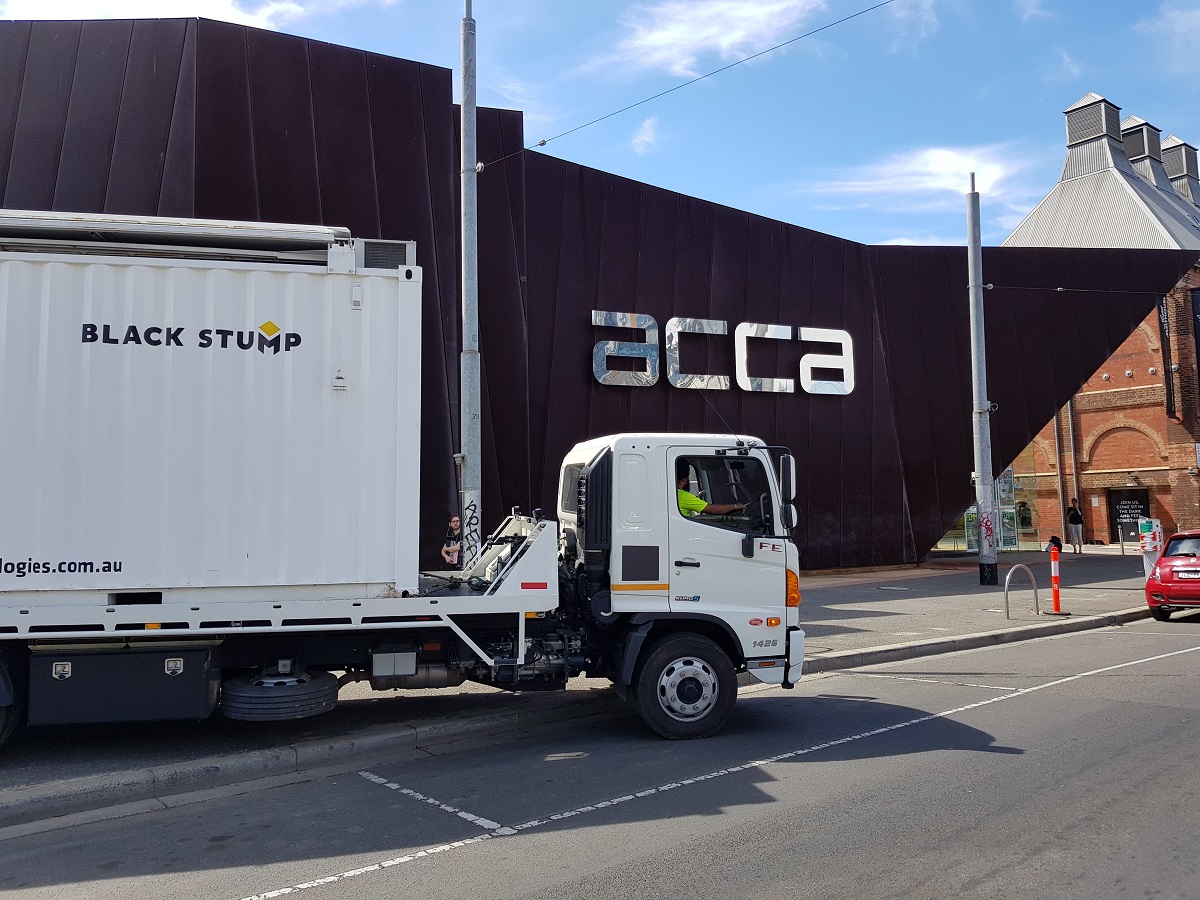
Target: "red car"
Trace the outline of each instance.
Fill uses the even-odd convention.
[[[1157,621],[1166,621],[1174,610],[1200,608],[1200,530],[1173,534],[1167,539],[1164,550],[1147,581],[1145,592],[1151,614]]]

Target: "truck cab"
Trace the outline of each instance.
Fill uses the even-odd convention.
[[[746,672],[763,682],[791,687],[801,674],[804,635],[799,626],[798,551],[788,535],[796,517],[791,502],[795,481],[793,458],[787,452],[746,435],[620,434],[577,444],[563,461],[559,483],[560,556],[566,581],[593,622],[618,634],[608,666],[619,690],[631,692],[650,727],[669,737],[704,736],[724,723],[736,693],[736,673]]]

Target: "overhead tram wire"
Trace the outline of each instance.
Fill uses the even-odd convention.
[[[550,142],[574,133],[611,118],[745,63],[807,38],[894,3],[897,0],[883,0],[873,5],[741,59],[699,76],[553,136],[539,140],[534,144],[486,163],[477,164],[476,171],[481,172],[488,166],[503,162],[522,153],[546,146]]]

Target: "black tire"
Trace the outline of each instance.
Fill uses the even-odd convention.
[[[284,721],[310,717],[329,711],[336,705],[339,685],[336,676],[326,672],[303,672],[295,676],[281,677],[264,676],[260,673],[238,676],[226,680],[222,685],[220,711],[227,718],[244,721]]]
[[[717,732],[728,720],[736,700],[737,686],[733,665],[725,652],[711,639],[695,634],[683,633],[665,637],[652,646],[635,679],[635,697],[639,713],[651,730],[668,739],[692,739],[708,737]]]
[[[1171,611],[1163,609],[1160,607],[1152,606],[1150,609],[1150,614],[1156,621],[1163,622],[1168,621],[1171,615]]]
[[[21,706],[17,704],[0,707],[0,746],[2,746],[12,735],[19,725],[22,718],[22,710]]]
[[[0,653],[0,681],[6,694],[11,693],[14,702],[8,705],[0,706],[0,747],[6,742],[23,722],[25,715],[24,680],[23,673],[16,671],[16,666]]]

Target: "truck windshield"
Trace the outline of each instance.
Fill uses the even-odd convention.
[[[773,530],[774,508],[765,466],[756,458],[721,456],[680,456],[676,463],[677,498],[681,514],[716,526],[769,533]]]

